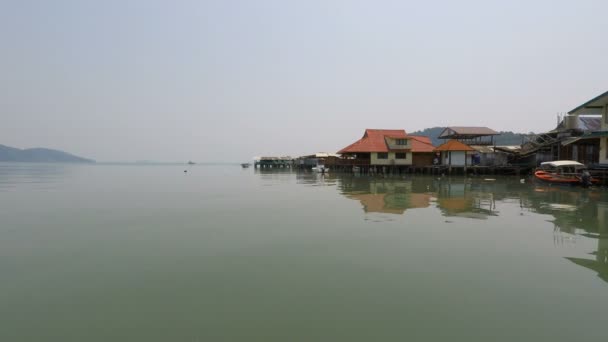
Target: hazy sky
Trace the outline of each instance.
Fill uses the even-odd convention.
[[[320,151],[336,151],[360,137],[365,128],[402,128],[409,132],[426,127],[452,125],[485,125],[497,130],[540,131],[554,128],[557,113],[568,111],[608,89],[608,1],[377,1],[252,1],[126,1],[52,1],[0,0],[0,143],[22,148],[42,146],[61,149],[100,161],[158,160],[163,161],[247,161],[253,156],[271,154],[302,154]]]

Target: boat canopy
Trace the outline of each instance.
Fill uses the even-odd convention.
[[[541,163],[541,166],[546,166],[559,167],[568,166],[581,167],[585,167],[585,165],[581,163],[575,161],[567,160],[562,160],[558,161],[554,161],[546,162]]]

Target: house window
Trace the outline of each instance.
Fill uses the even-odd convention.
[[[395,156],[396,159],[407,159],[407,153],[396,153]]]
[[[396,142],[397,145],[408,145],[408,140],[406,139],[397,139]]]
[[[384,152],[380,152],[378,153],[377,154],[377,158],[380,159],[388,159],[388,153]]]

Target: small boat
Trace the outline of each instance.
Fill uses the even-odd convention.
[[[249,168],[251,164],[249,163],[243,163],[241,164],[242,168]]]
[[[575,161],[565,160],[544,162],[540,166],[534,173],[535,178],[542,181],[555,184],[572,185],[580,185],[586,187],[599,182],[599,180],[591,177],[585,165]]]
[[[192,161],[188,161],[188,163],[186,164],[191,165],[195,165],[196,163]]]

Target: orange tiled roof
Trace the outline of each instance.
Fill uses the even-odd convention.
[[[411,151],[415,153],[427,153],[434,152],[435,148],[435,147],[432,143],[429,137],[423,136],[417,136],[409,135],[412,147]]]
[[[459,141],[455,140],[452,139],[441,145],[436,148],[435,151],[475,151],[474,149],[467,145]]]
[[[405,130],[368,129],[366,130],[364,136],[357,141],[339,151],[338,154],[351,153],[358,153],[381,152],[388,152],[389,150],[384,137],[399,138],[409,138],[406,134]]]

